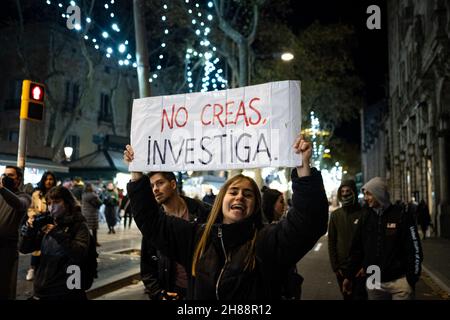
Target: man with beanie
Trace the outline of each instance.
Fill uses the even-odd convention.
[[[332,212],[330,218],[328,230],[328,245],[330,261],[333,271],[336,275],[338,284],[344,300],[367,300],[367,295],[365,285],[365,277],[363,272],[359,272],[353,280],[352,278],[353,289],[350,294],[342,292],[342,284],[344,280],[343,268],[347,259],[352,241],[357,225],[362,213],[362,209],[357,200],[357,194],[356,185],[354,180],[347,180],[342,182],[337,192],[337,197],[342,207]]]
[[[414,218],[406,211],[400,207],[391,204],[386,182],[381,178],[377,177],[372,179],[363,186],[364,197],[368,207],[361,217],[353,239],[347,266],[344,273],[346,278],[343,283],[343,292],[352,292],[351,279],[361,268],[368,273],[367,290],[369,300],[409,300],[414,299],[414,292],[415,284],[419,279],[421,271],[421,263],[423,259],[421,245]]]

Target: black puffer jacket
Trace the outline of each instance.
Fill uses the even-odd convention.
[[[22,228],[22,238],[20,244],[20,252],[25,253],[29,253],[37,250],[41,250],[41,256],[39,268],[37,269],[34,282],[34,296],[43,299],[51,299],[56,298],[61,299],[65,296],[79,297],[83,297],[84,291],[75,289],[69,290],[67,286],[68,277],[72,275],[66,271],[70,265],[76,265],[80,266],[84,258],[87,256],[89,243],[89,231],[84,217],[79,209],[73,213],[62,216],[56,227],[47,234],[30,227],[25,224]]]
[[[175,272],[175,264],[168,257],[164,255],[152,245],[150,240],[146,237],[143,236],[141,248],[141,278],[148,293],[151,299],[158,299],[162,290],[169,291],[174,291],[176,270]],[[189,214],[189,221],[192,223],[205,223],[211,209],[210,205],[197,200],[182,196],[187,206]]]
[[[128,184],[128,192],[136,222],[142,233],[151,239],[158,249],[184,266],[190,277],[190,286],[188,290],[188,298],[205,300],[218,299],[239,299],[243,300],[266,299],[279,299],[281,295],[280,281],[291,267],[311,249],[319,238],[327,231],[328,205],[320,173],[313,168],[311,176],[299,178],[295,169],[292,174],[293,192],[293,209],[288,213],[287,218],[275,225],[260,226],[260,221],[255,221],[256,217],[262,218],[260,214],[254,214],[239,222],[231,224],[215,224],[211,232],[211,240],[198,264],[196,277],[191,277],[191,267],[193,255],[197,242],[204,226],[193,224],[178,218],[167,216],[160,211],[152,193],[148,179],[142,179]],[[259,226],[256,244],[256,267],[252,272],[243,272],[244,263],[256,226]],[[228,258],[225,262],[225,252]]]

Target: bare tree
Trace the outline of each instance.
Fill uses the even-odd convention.
[[[89,53],[84,40],[84,36],[86,35],[89,30],[90,23],[85,27],[84,32],[79,35],[78,43],[79,43],[82,55],[85,61],[87,68],[86,74],[76,105],[71,112],[71,116],[67,117],[67,122],[65,123],[60,135],[52,144],[54,152],[53,157],[53,161],[59,161],[61,156],[61,151],[64,145],[66,139],[72,127],[79,119],[85,105],[83,99],[86,97],[87,93],[91,91],[93,87],[95,69],[93,60]],[[91,16],[95,4],[95,0],[91,1],[89,9],[85,12],[85,16]]]
[[[265,0],[257,0],[249,2],[236,2],[221,0],[214,0],[214,5],[219,22],[219,27],[229,39],[231,39],[238,49],[238,64],[235,64],[229,50],[222,50],[222,54],[229,60],[229,64],[235,74],[239,74],[239,86],[243,87],[249,84],[249,78],[250,74],[249,69],[249,53],[252,44],[255,40],[258,24],[260,8],[265,2]],[[250,17],[249,20],[251,21],[250,25],[244,26],[239,26],[237,22],[240,21],[240,15],[246,15]],[[222,47],[231,49],[233,47]],[[237,27],[242,31],[241,33]]]

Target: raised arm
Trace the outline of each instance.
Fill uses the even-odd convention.
[[[19,196],[3,186],[1,182],[0,183],[0,196],[2,196],[7,204],[13,208],[18,212],[26,212],[31,202],[31,200],[29,196]]]
[[[177,217],[167,216],[160,208],[156,201],[150,184],[150,180],[139,173],[135,172],[127,186],[131,210],[137,225],[144,237],[148,238],[153,245],[165,255],[175,260],[187,268],[185,269],[190,271],[190,262],[192,258],[193,242],[196,229],[196,225]],[[130,145],[124,153],[124,161],[129,162],[134,159],[134,153]]]
[[[131,145],[126,145],[126,149],[124,151],[124,160],[128,165],[133,161],[134,157],[134,151]],[[136,181],[142,178],[143,177],[143,173],[141,172],[131,172],[131,181]]]
[[[268,233],[264,243],[267,249],[266,251],[271,253],[273,259],[286,266],[293,265],[311,249],[317,241],[327,231],[328,213],[328,203],[325,192],[321,175],[315,168],[311,169],[309,163],[311,156],[311,145],[300,136],[294,145],[294,151],[298,154],[302,153],[303,161],[303,165],[293,170],[291,176],[293,191],[293,207],[288,213],[286,218],[277,224],[272,231]]]

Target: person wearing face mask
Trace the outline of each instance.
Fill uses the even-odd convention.
[[[349,253],[352,240],[359,220],[362,214],[363,210],[357,201],[357,192],[355,180],[344,180],[341,184],[337,192],[337,197],[342,206],[338,209],[332,212],[330,216],[328,231],[328,249],[331,266],[336,276],[338,284],[344,300],[366,300],[367,296],[365,288],[365,277],[362,272],[357,274],[353,282],[353,289],[351,294],[342,292],[342,284],[344,279],[343,268]]]
[[[37,223],[36,216],[31,216],[22,227],[22,237],[20,245],[20,252],[29,253],[38,250],[42,251],[40,265],[35,274],[33,286],[34,290],[32,299],[39,300],[86,300],[86,295],[80,281],[76,282],[74,278],[74,266],[81,266],[88,253],[89,243],[89,230],[78,203],[70,191],[62,186],[56,186],[47,192],[46,198],[49,213],[52,219],[43,225]],[[75,284],[69,287],[68,283]]]
[[[303,165],[292,170],[293,198],[293,208],[281,222],[274,224],[263,224],[260,190],[254,180],[240,174],[229,179],[220,190],[207,221],[204,225],[190,223],[180,218],[167,215],[161,211],[154,196],[148,179],[143,179],[141,173],[133,172],[131,181],[127,186],[135,222],[142,232],[160,251],[176,260],[185,268],[189,280],[187,298],[191,300],[218,300],[237,299],[244,300],[267,299],[281,299],[282,279],[289,269],[308,252],[326,231],[328,215],[328,204],[320,172],[309,167],[312,148],[302,137],[297,137],[292,151],[302,155]],[[134,150],[128,145],[124,153],[124,160],[129,163],[134,159]]]
[[[15,299],[16,295],[16,288],[18,264],[18,255],[19,227],[21,222],[26,215],[27,210],[31,202],[31,197],[20,190],[23,178],[23,174],[20,168],[13,166],[7,166],[3,174],[0,178],[0,300]]]

